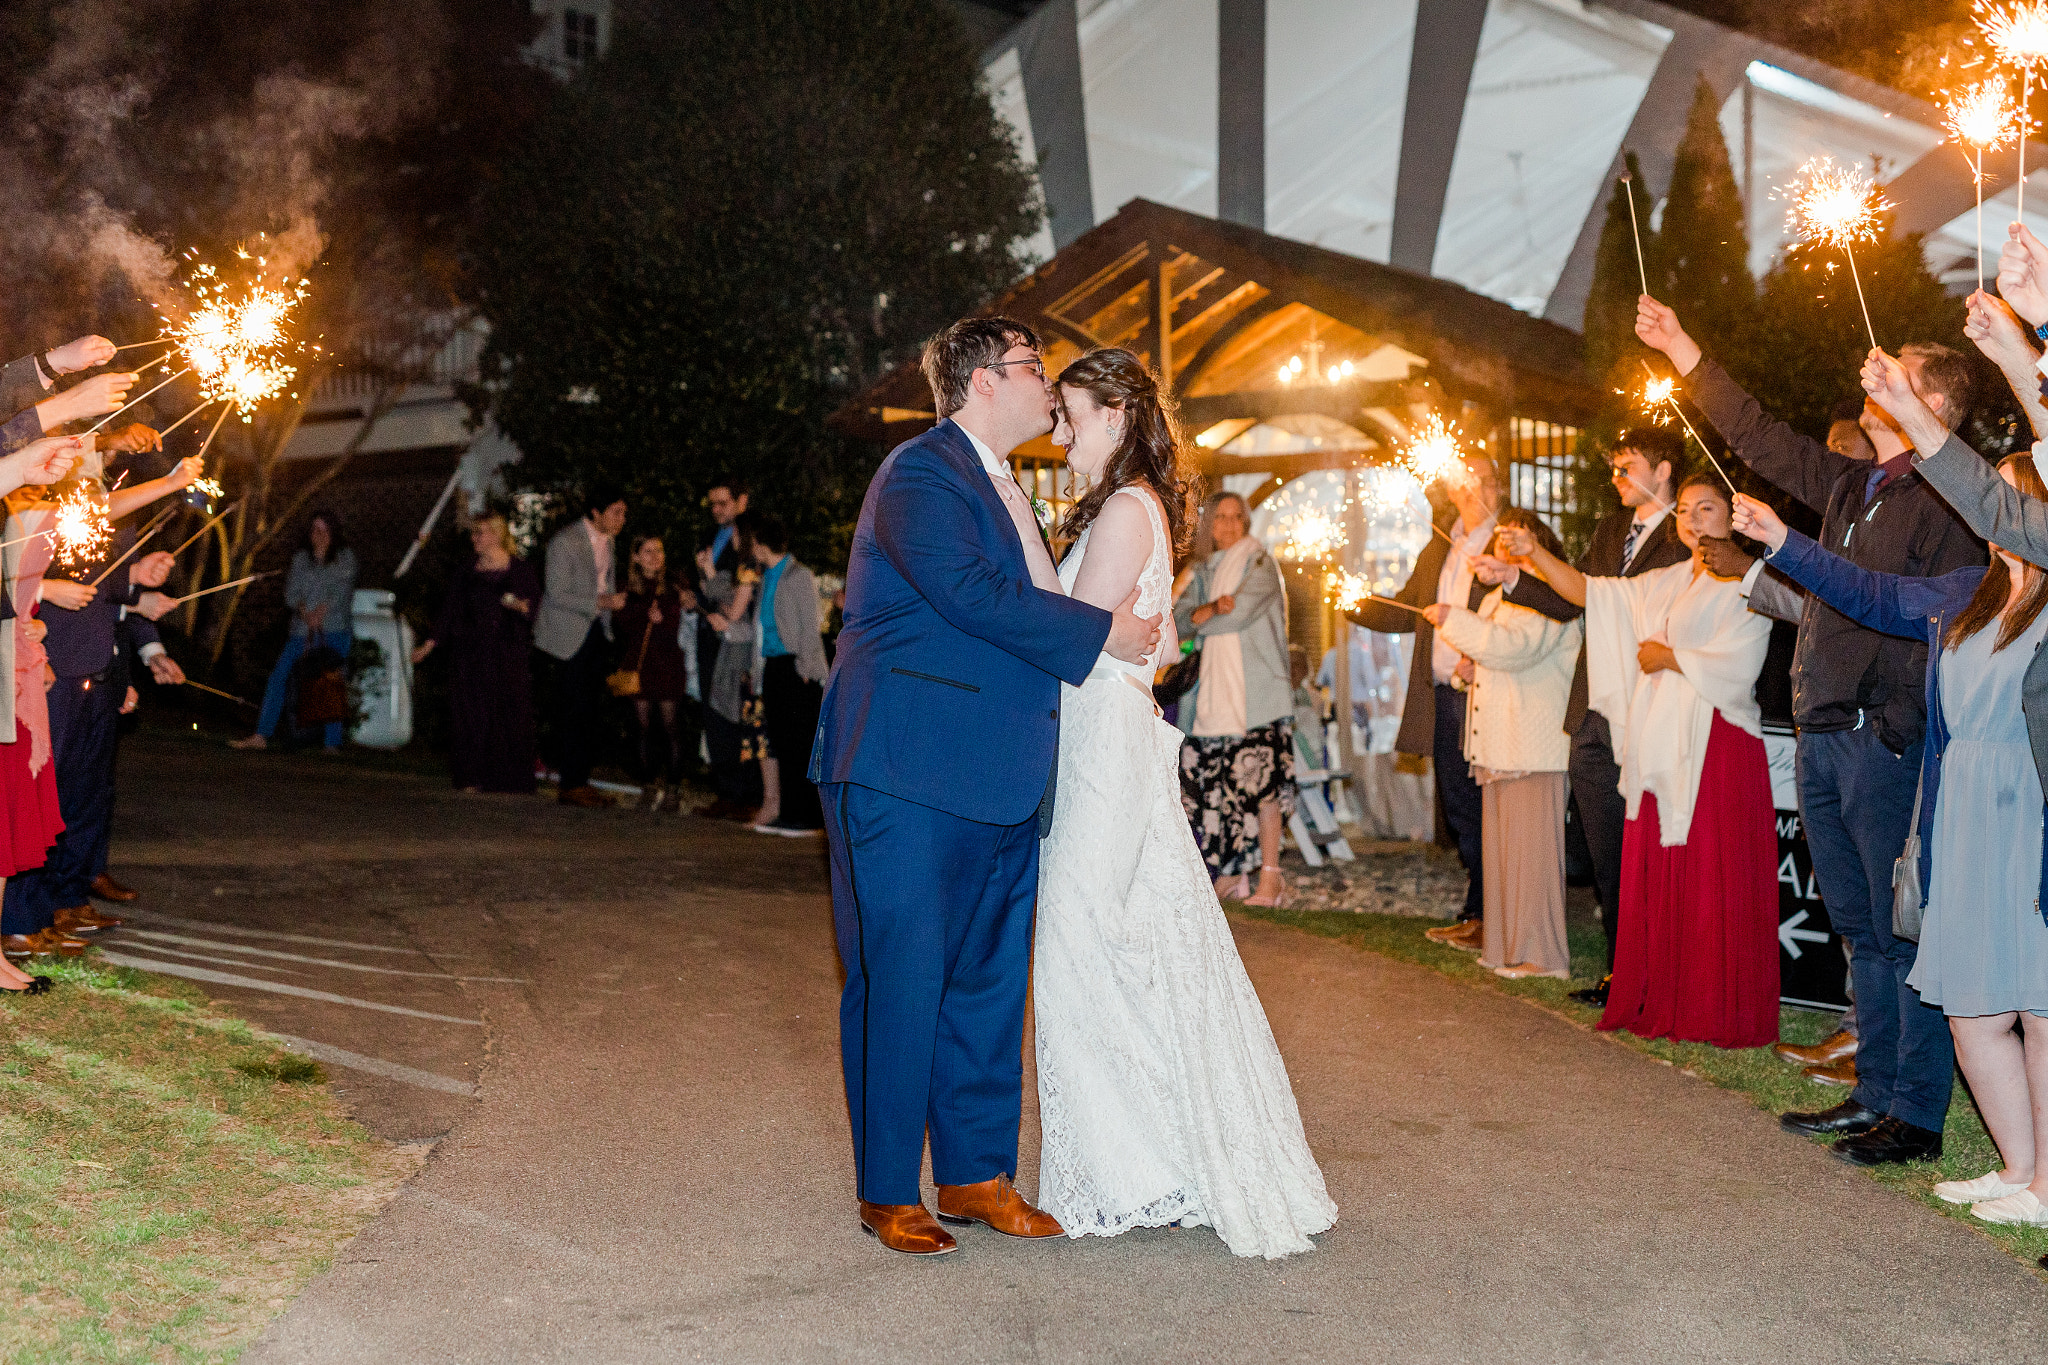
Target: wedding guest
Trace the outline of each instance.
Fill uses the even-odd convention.
[[[448,657],[451,722],[451,769],[453,784],[463,791],[531,795],[535,789],[535,728],[531,672],[532,620],[543,592],[532,566],[519,557],[506,517],[493,512],[473,520],[469,532],[475,559],[454,576],[432,631],[411,653],[415,666],[442,648]]]
[[[1416,635],[1396,752],[1430,758],[1437,792],[1469,880],[1457,924],[1427,931],[1432,939],[1477,952],[1483,931],[1482,798],[1462,753],[1467,695],[1453,684],[1459,655],[1417,611],[1437,603],[1476,609],[1490,589],[1473,575],[1475,564],[1492,537],[1501,500],[1500,475],[1484,451],[1467,452],[1459,470],[1441,484],[1456,516],[1448,526],[1440,525],[1420,554],[1406,584],[1393,600],[1415,610],[1369,600],[1347,614],[1354,623],[1380,633]]]
[[[748,508],[749,490],[740,480],[728,479],[709,488],[705,502],[717,529],[711,541],[697,552],[698,594],[703,611],[699,618],[697,664],[703,708],[704,744],[716,799],[697,813],[713,819],[750,818],[763,802],[756,765],[741,756],[747,742],[738,727],[708,701],[722,644],[720,632],[709,623],[711,614],[727,612],[737,589],[739,571],[746,563],[735,540],[735,522]]]
[[[1250,531],[1250,511],[1242,497],[1228,492],[1210,499],[1207,522],[1216,550],[1196,566],[1187,589],[1174,607],[1179,636],[1198,640],[1202,658],[1199,680],[1180,700],[1178,724],[1186,736],[1181,753],[1183,803],[1220,897],[1260,906],[1285,905],[1288,892],[1279,866],[1284,822],[1293,811],[1292,692],[1288,674],[1286,598],[1277,563]],[[1254,846],[1260,857],[1255,891],[1249,873]]]
[[[632,697],[637,743],[636,779],[643,785],[642,808],[659,814],[667,803],[680,804],[685,752],[684,724],[689,667],[676,633],[686,610],[695,609],[696,598],[669,580],[664,541],[659,536],[638,537],[629,558],[626,601],[615,616],[615,629],[621,652],[618,666],[636,671],[639,690]]]
[[[765,813],[753,827],[758,832],[799,838],[824,832],[818,790],[806,775],[828,669],[819,624],[819,599],[815,575],[787,552],[787,533],[779,519],[749,513],[747,533],[756,566],[761,573],[752,684],[762,701],[764,737],[778,777],[773,814]]]
[[[1681,484],[1674,512],[1678,533],[1694,558],[1631,578],[1585,576],[1524,530],[1503,531],[1503,552],[1585,610],[1589,704],[1610,722],[1626,811],[1616,964],[1600,1028],[1710,1043],[1725,1048],[1762,1046],[1776,1041],[1779,1011],[1777,849],[1769,777],[1754,686],[1768,647],[1770,622],[1748,611],[1736,583],[1709,575],[1697,552],[1702,539],[1730,535],[1731,499],[1717,475],[1702,473]]]
[[[1902,1132],[1940,1133],[1952,1091],[1954,1060],[1949,1031],[1907,984],[1917,948],[1891,932],[1891,870],[1908,831],[1924,729],[1925,642],[1884,636],[1810,597],[1804,607],[1792,672],[1800,813],[1831,927],[1851,943],[1857,1023],[1856,1084],[1848,1099],[1826,1110],[1785,1113],[1780,1124],[1799,1134],[1861,1138],[1889,1117],[1899,1120],[1857,1150],[1882,1161],[1922,1159],[1933,1148],[1897,1139]],[[1861,423],[1875,454],[1874,464],[1846,457],[1767,415],[1685,332],[1673,311],[1645,295],[1639,299],[1636,335],[1671,360],[1691,400],[1751,469],[1822,516],[1822,542],[1865,569],[1920,578],[1984,564],[1984,547],[1915,469],[1899,413],[1876,401],[1866,403]],[[1952,431],[1967,414],[1973,385],[1969,365],[1948,347],[1918,344],[1905,348],[1912,388]]]
[[[1684,561],[1691,557],[1670,514],[1686,466],[1683,438],[1670,429],[1646,426],[1620,432],[1607,457],[1609,475],[1621,509],[1600,519],[1586,548],[1574,565],[1583,575],[1631,578]],[[1607,718],[1589,706],[1586,656],[1582,645],[1563,722],[1571,743],[1570,786],[1593,869],[1606,947],[1605,971],[1595,986],[1571,993],[1581,1003],[1605,1007],[1610,986],[1621,910],[1621,876],[1626,818],[1617,761]],[[1561,620],[1577,619],[1584,609],[1563,599],[1540,578],[1506,567],[1503,579],[1508,600]],[[1481,565],[1482,582],[1489,577],[1490,566]]]
[[[324,509],[311,516],[301,545],[291,560],[285,588],[285,600],[292,613],[289,639],[268,679],[255,734],[229,743],[233,749],[264,750],[282,718],[293,673],[304,653],[321,648],[332,650],[346,662],[352,642],[352,607],[358,564],[335,513]],[[344,738],[344,723],[335,720],[324,727],[325,752],[338,754]]]
[[[762,706],[754,688],[752,668],[760,579],[747,523],[735,520],[733,543],[739,558],[732,571],[732,590],[724,596],[724,606],[708,609],[705,619],[720,640],[704,702],[708,738],[716,734],[719,745],[711,750],[715,778],[723,767],[719,790],[736,792],[754,804],[733,803],[719,816],[716,804],[700,812],[708,818],[725,818],[753,825],[779,816],[780,786],[773,756],[766,755],[761,726]]]
[[[1498,589],[1488,594],[1477,611],[1439,602],[1424,613],[1443,641],[1463,656],[1455,676],[1465,681],[1467,701],[1463,752],[1482,795],[1482,853],[1485,870],[1481,965],[1506,978],[1570,976],[1565,913],[1565,846],[1566,776],[1573,744],[1563,725],[1580,654],[1581,622],[1564,623],[1512,602]],[[1549,527],[1532,512],[1513,508],[1500,516],[1500,527],[1522,529],[1552,558],[1562,562],[1563,547]]]
[[[2048,573],[2000,548],[1987,569],[1965,568],[1932,580],[1865,571],[1787,528],[1769,507],[1745,497],[1737,514],[1737,528],[1765,543],[1771,564],[1857,621],[1894,635],[1919,631],[1929,644],[1926,692],[1929,735],[1919,778],[1919,865],[1923,920],[1911,986],[1947,1016],[1959,1062],[2004,1165],[1977,1178],[1936,1184],[1935,1193],[1994,1223],[2048,1225],[2048,1008],[2048,928],[2040,908],[2048,899],[2043,860],[2044,806],[2041,755],[2048,750],[2048,667],[2039,650],[2048,633]],[[2002,481],[2027,497],[2048,498],[2033,455],[2008,456],[1998,468]],[[1941,1133],[1904,1134],[1939,1155]]]
[[[552,660],[551,700],[560,804],[603,808],[611,803],[589,785],[605,698],[604,680],[612,635],[612,614],[625,605],[625,594],[616,590],[615,541],[627,518],[627,504],[622,492],[612,485],[598,482],[584,495],[584,514],[554,534],[546,551],[544,589],[534,631],[536,647]]]

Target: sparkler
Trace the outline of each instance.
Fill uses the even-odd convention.
[[[273,576],[278,572],[274,570],[249,575],[245,577],[177,597],[170,600],[169,606],[176,606],[210,594],[241,586],[266,577]]]
[[[1435,481],[1460,482],[1466,477],[1463,461],[1463,453],[1454,428],[1447,426],[1436,413],[1430,413],[1419,426],[1419,434],[1411,440],[1402,459],[1403,466],[1425,487]]]
[[[117,568],[152,538],[178,509],[176,504],[161,510],[131,546],[109,565],[87,586],[96,588]]]
[[[218,688],[186,678],[183,684],[231,701],[252,710],[259,709],[254,703]]]
[[[1643,294],[1649,294],[1645,261],[1636,209],[1633,196],[1632,174],[1624,173],[1620,180],[1628,205],[1635,251]]]
[[[286,325],[293,309],[305,297],[307,281],[284,281],[281,287],[267,284],[259,274],[251,283],[231,284],[212,265],[200,264],[186,284],[197,302],[182,323],[165,318],[166,335],[172,338],[200,379],[202,393],[209,401],[226,401],[248,421],[255,406],[284,392],[297,373]]]
[[[1999,61],[2022,70],[2022,88],[2018,111],[2018,174],[2016,222],[2023,213],[2026,176],[2026,135],[2032,69],[2048,60],[2048,0],[2016,0],[2001,4],[1978,0],[1978,27]]]
[[[51,532],[54,536],[56,556],[67,568],[95,560],[104,552],[111,535],[105,502],[86,484],[82,483],[58,500]]]
[[[1305,508],[1290,519],[1286,539],[1275,551],[1280,557],[1297,560],[1318,560],[1326,558],[1348,543],[1348,536],[1342,526],[1319,508]]]
[[[2020,136],[2020,111],[2013,102],[2005,80],[1998,78],[1981,82],[1957,95],[1944,108],[1945,122],[1952,138],[1971,149],[1970,157],[1976,191],[1977,281],[1979,292],[1984,288],[1983,205],[1983,153],[2003,144],[2008,137]]]
[[[1715,470],[1729,487],[1731,494],[1736,491],[1734,484],[1709,447],[1693,427],[1675,396],[1675,381],[1667,377],[1661,377],[1651,371],[1647,361],[1641,361],[1649,376],[1640,399],[1648,412],[1657,404],[1662,404],[1678,417],[1688,433],[1706,455]],[[1642,487],[1640,483],[1629,476],[1631,481]]]
[[[174,550],[170,552],[174,557],[180,554],[203,536],[224,517],[234,510],[238,503],[223,509],[207,520],[200,529]]]
[[[89,435],[99,430],[115,417],[126,411],[163,388],[191,371],[189,367],[170,376],[139,396],[130,400],[121,407],[103,417],[83,434]]]
[[[1878,348],[1853,254],[1854,242],[1876,240],[1879,215],[1893,205],[1881,196],[1868,173],[1857,167],[1839,167],[1827,155],[1808,160],[1795,178],[1787,224],[1810,245],[1839,247],[1847,257],[1873,350]]]
[[[158,433],[159,437],[167,435],[216,400],[210,399],[203,399],[200,403]]]

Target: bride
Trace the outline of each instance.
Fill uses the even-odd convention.
[[[1104,653],[1080,688],[1065,685],[1054,813],[1040,861],[1033,995],[1043,1136],[1039,1203],[1073,1236],[1112,1236],[1134,1227],[1211,1225],[1235,1254],[1273,1259],[1314,1248],[1309,1238],[1333,1225],[1337,1212],[1306,1142],[1286,1070],[1183,813],[1177,774],[1181,732],[1159,717],[1149,688],[1157,658],[1172,657],[1171,626],[1153,662],[1127,666]],[[1060,443],[1075,474],[1091,484],[1063,526],[1074,543],[1059,572],[1070,596],[1112,607],[1137,586],[1139,615],[1169,614],[1173,553],[1188,520],[1189,496],[1177,431],[1146,368],[1128,351],[1102,348],[1075,361],[1057,379]]]

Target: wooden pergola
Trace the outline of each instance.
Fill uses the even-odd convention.
[[[1568,496],[1570,441],[1599,405],[1577,333],[1451,283],[1136,199],[993,301],[989,311],[1018,317],[1045,337],[1048,374],[1095,346],[1125,346],[1144,358],[1176,399],[1210,485],[1246,488],[1255,503],[1300,474],[1393,459],[1417,419],[1434,410],[1493,452],[1510,474],[1510,489],[1553,499]],[[848,403],[834,418],[839,429],[894,445],[935,421],[929,390],[915,366],[906,364]],[[1016,453],[1019,474],[1054,501],[1064,489],[1058,449],[1042,438]],[[1254,490],[1245,475],[1265,476]]]

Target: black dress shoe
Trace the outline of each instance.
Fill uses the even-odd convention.
[[[1786,1130],[1808,1136],[1854,1137],[1871,1132],[1884,1120],[1885,1116],[1851,1099],[1826,1110],[1814,1112],[1789,1112],[1780,1116],[1780,1126]]]
[[[1597,985],[1568,993],[1571,1000],[1586,1005],[1601,1008],[1606,1006],[1612,979],[1611,973],[1602,978]]]
[[[1938,1160],[1942,1154],[1942,1133],[1912,1125],[1892,1116],[1887,1116],[1862,1136],[1846,1138],[1834,1144],[1831,1149],[1838,1158],[1855,1165],[1868,1167],[1886,1164]]]

